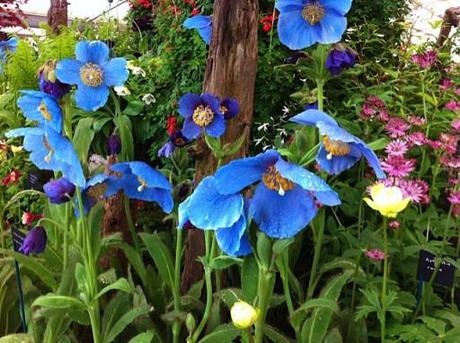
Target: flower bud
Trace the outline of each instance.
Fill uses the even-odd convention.
[[[66,94],[70,91],[70,86],[66,84],[61,83],[56,77],[56,68],[57,60],[50,60],[42,66],[38,71],[39,85],[40,90],[43,92],[53,96],[58,99],[62,98]]]
[[[326,67],[332,75],[336,76],[340,74],[345,69],[353,67],[355,65],[356,61],[357,54],[351,48],[347,48],[340,44],[336,44],[330,51],[327,57],[326,62]]]
[[[72,197],[75,191],[75,186],[69,181],[65,178],[61,178],[59,179],[50,181],[43,186],[43,190],[49,199],[51,203],[56,204],[61,204],[69,201]]]
[[[24,239],[23,243],[19,249],[19,251],[25,255],[34,254],[38,254],[44,251],[46,247],[47,237],[45,229],[41,226],[37,226],[30,230]]]
[[[231,316],[234,326],[240,329],[244,329],[248,328],[253,325],[258,318],[259,314],[259,310],[255,309],[249,304],[243,301],[235,302],[231,309]]]
[[[108,138],[107,143],[107,151],[109,155],[116,155],[120,153],[121,151],[121,141],[120,137],[116,134],[113,134]]]
[[[188,313],[186,317],[186,321],[185,322],[187,329],[189,333],[193,333],[195,331],[196,327],[196,321],[192,313]]]

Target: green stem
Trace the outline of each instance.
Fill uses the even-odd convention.
[[[133,220],[130,207],[129,199],[127,196],[123,195],[124,208],[125,210],[128,225],[136,250],[140,252],[141,250],[141,246],[138,237],[137,233]]]
[[[115,111],[115,117],[117,117],[121,115],[121,110],[119,102],[117,97],[113,90],[114,89],[110,89],[110,95],[114,103]]]
[[[317,93],[318,109],[321,111],[325,110],[324,109],[324,81],[321,79],[317,79],[316,81],[317,89]]]
[[[310,300],[313,294],[315,287],[317,275],[316,276],[319,262],[321,256],[321,252],[324,236],[324,231],[325,227],[323,217],[324,212],[321,212],[321,222],[318,226],[318,231],[316,234],[316,238],[314,254],[308,287],[306,296],[306,300]]]
[[[176,232],[176,240],[175,263],[174,286],[173,294],[174,300],[174,309],[176,313],[179,313],[181,309],[180,298],[180,278],[181,266],[183,238],[183,230],[179,229]],[[179,321],[175,321],[172,326],[173,342],[178,343],[179,341],[180,330],[181,326]]]
[[[260,311],[259,316],[255,324],[255,343],[263,343],[264,335],[264,329],[267,312],[270,304],[273,292],[275,281],[275,274],[270,270],[263,266],[259,266],[258,298],[258,308]]]
[[[294,308],[290,290],[289,279],[289,247],[283,254],[283,256],[281,256],[282,260],[283,268],[281,268],[280,273],[280,274],[282,281],[284,293],[286,300],[286,304],[288,309],[289,315],[292,315],[294,311]]]
[[[383,226],[384,246],[384,264],[383,279],[381,299],[381,306],[384,313],[381,322],[381,342],[384,343],[386,334],[386,308],[385,306],[387,290],[388,268],[388,249],[387,220],[384,216]]]
[[[70,221],[70,216],[69,211],[70,213],[71,209],[70,203],[66,203],[65,206],[65,225],[64,232],[63,253],[63,270],[64,272],[67,268],[68,264],[69,250],[69,241]]]

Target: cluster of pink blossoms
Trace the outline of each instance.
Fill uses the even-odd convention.
[[[431,67],[437,60],[437,53],[434,51],[425,51],[427,52],[414,54],[411,59],[412,62],[416,64],[421,68],[423,69],[427,69]]]

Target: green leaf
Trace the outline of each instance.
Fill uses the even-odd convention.
[[[51,295],[40,296],[33,302],[32,306],[39,306],[54,309],[66,309],[70,310],[77,311],[85,310],[86,308],[85,304],[80,300],[73,297],[59,295],[49,294]]]
[[[125,243],[123,243],[122,246],[123,251],[127,258],[130,264],[134,269],[139,276],[145,288],[146,286],[146,274],[147,272],[141,255],[136,249]]]
[[[241,276],[241,284],[243,292],[244,300],[249,303],[253,302],[256,296],[258,291],[259,270],[255,256],[245,257],[242,267]]]
[[[96,296],[97,299],[106,293],[112,290],[119,290],[128,293],[132,290],[131,286],[128,281],[124,278],[119,278],[116,282],[109,285],[103,288]]]
[[[297,311],[307,311],[319,307],[328,309],[333,312],[336,313],[340,310],[339,309],[336,301],[326,298],[314,298],[316,299],[311,299],[304,303]]]
[[[389,141],[387,138],[380,138],[368,144],[368,148],[369,146],[372,150],[376,151],[384,149],[387,145]]]
[[[95,134],[93,127],[94,119],[91,117],[85,118],[79,120],[75,130],[75,133],[73,139],[73,144],[80,160],[82,164],[86,164],[88,159],[89,150]]]
[[[25,334],[15,334],[6,336],[0,338],[0,343],[34,343],[34,339],[33,336]]]
[[[220,270],[225,269],[235,264],[240,263],[244,260],[237,258],[229,256],[222,255],[215,258],[211,261],[210,266],[213,270],[214,269]]]
[[[104,343],[109,343],[113,342],[118,335],[123,332],[124,329],[136,319],[141,316],[148,314],[150,310],[149,306],[138,307],[133,309],[129,311],[120,318],[111,328],[107,335],[103,340]]]
[[[134,99],[136,100],[130,100],[127,107],[123,110],[123,114],[130,116],[136,116],[140,114],[143,110],[145,105],[143,101]]]
[[[272,252],[271,243],[270,239],[262,232],[258,232],[257,235],[257,255],[260,263],[261,263],[268,268],[270,264]]]
[[[156,334],[154,331],[149,331],[147,332],[146,332],[139,334],[131,339],[128,343],[151,343],[152,340]]]
[[[226,288],[228,289],[223,289],[218,292],[217,294],[218,296],[226,306],[230,309],[233,305],[237,301],[241,300],[242,294],[242,290],[238,288]]]
[[[277,240],[273,245],[272,249],[274,254],[279,255],[281,255],[293,242],[294,244],[294,239],[290,238],[292,239],[287,239]]]
[[[324,340],[324,343],[343,343],[343,339],[341,334],[338,328],[333,328],[327,335]]]
[[[201,339],[198,343],[232,343],[240,334],[240,329],[238,329],[231,324],[224,324],[217,327],[213,332]]]
[[[271,326],[265,323],[264,328],[264,332],[265,336],[269,338],[273,343],[292,343],[293,341],[279,332],[278,330]]]
[[[242,134],[237,140],[230,144],[226,144],[223,149],[225,157],[226,156],[231,156],[237,153],[241,148],[246,139],[246,135]]]
[[[131,121],[129,117],[125,115],[121,115],[113,119],[115,125],[118,130],[122,144],[122,148],[121,155],[123,161],[128,161],[133,159],[134,155],[134,145],[132,133],[132,126]]]
[[[170,252],[166,246],[162,241],[157,234],[151,234],[141,233],[140,235],[161,276],[166,285],[172,290],[174,286],[174,266],[172,257]]]
[[[87,288],[86,277],[85,269],[83,265],[82,264],[78,262],[75,267],[75,278],[77,282],[77,286],[80,291],[85,293]]]
[[[210,135],[205,134],[204,136],[205,140],[206,143],[211,150],[217,155],[222,154],[222,150],[220,138],[215,138],[208,136]]]

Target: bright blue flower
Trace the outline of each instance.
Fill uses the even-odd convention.
[[[275,6],[280,12],[278,23],[278,34],[281,42],[292,50],[300,50],[311,46],[316,43],[330,44],[340,41],[342,36],[346,29],[347,25],[347,20],[345,16],[350,9],[352,0],[277,0]]]
[[[76,60],[66,59],[58,62],[56,68],[56,75],[59,80],[64,83],[78,86],[75,95],[77,106],[86,111],[94,111],[105,105],[107,101],[109,93],[109,87],[116,86],[122,86],[128,77],[127,61],[123,58],[113,58],[109,60],[109,49],[107,45],[100,41],[80,41],[76,46]]]
[[[192,93],[188,93],[181,97],[179,101],[179,113],[185,120],[183,126],[182,133],[187,139],[192,140],[199,137],[203,130],[211,137],[220,137],[226,130],[224,115],[220,111],[220,102],[218,98],[210,94],[205,93],[200,96]]]
[[[52,129],[58,133],[61,133],[62,127],[62,112],[61,108],[55,99],[55,98],[43,92],[31,90],[20,91],[23,95],[18,99],[17,104],[19,108],[23,111],[26,118],[38,122],[40,127]]]
[[[0,59],[4,62],[5,62],[7,54],[8,53],[13,53],[17,50],[18,44],[18,39],[17,37],[13,37],[7,40],[1,41],[0,42]]]
[[[254,157],[233,161],[218,170],[215,175],[216,185],[219,194],[226,195],[233,195],[237,194],[247,187],[257,183],[254,195],[249,206],[249,216],[258,224],[260,229],[270,237],[283,239],[292,237],[304,228],[317,214],[317,208],[315,204],[315,199],[322,204],[330,206],[340,205],[340,200],[336,192],[331,189],[325,181],[300,166],[284,161],[276,151],[270,150]],[[219,202],[212,198],[213,206],[219,206]],[[202,203],[203,208],[209,206]]]
[[[75,190],[75,185],[70,182],[65,178],[63,177],[55,180],[51,180],[44,185],[43,189],[46,195],[49,199],[51,203],[56,204],[60,204],[65,203],[71,200],[74,194]]]
[[[110,166],[111,170],[117,173],[115,177],[111,182],[109,190],[105,195],[108,196],[116,193],[117,190],[123,190],[126,196],[133,199],[158,203],[165,212],[170,213],[174,206],[172,195],[172,186],[164,175],[154,169],[144,162],[139,162],[135,161],[133,162],[118,163]]]
[[[27,234],[25,238],[18,251],[24,254],[24,255],[37,254],[41,253],[45,250],[47,241],[47,237],[45,229],[41,226],[37,226],[30,230]]]
[[[83,203],[84,212],[86,215],[97,202],[116,194],[120,189],[122,187],[116,177],[112,176],[103,173],[101,174],[97,174],[87,181],[81,192]],[[78,218],[79,215],[79,210],[78,199],[75,199],[75,213]]]
[[[226,121],[238,115],[240,111],[240,107],[239,103],[236,99],[227,97],[220,102],[220,111],[223,115]]]
[[[216,239],[220,248],[227,254],[233,256],[243,256],[251,253],[251,248],[247,232],[247,211],[243,197],[239,194],[222,195],[218,191],[214,177],[207,177],[202,180],[193,193],[184,202],[179,205],[179,229],[182,229],[188,221],[194,226],[199,229],[216,231]]]
[[[201,37],[205,42],[205,43],[209,45],[211,40],[212,34],[212,16],[197,15],[189,18],[184,21],[183,26],[188,29],[196,29]]]
[[[31,152],[30,159],[39,169],[46,170],[51,170],[57,172],[62,172],[63,176],[76,186],[81,187],[85,186],[85,179],[81,165],[77,155],[71,142],[53,130],[37,127],[35,128],[21,128],[9,131],[5,135],[9,138],[24,136],[24,140],[23,145],[25,150]]]
[[[308,110],[291,118],[290,121],[303,125],[317,127],[320,133],[323,137],[316,160],[322,169],[331,174],[336,175],[353,166],[364,156],[367,160],[370,166],[373,168],[377,178],[382,179],[386,177],[382,169],[378,158],[374,152],[360,139],[352,135],[344,129],[340,128],[337,122],[327,114],[321,111],[315,110]]]

